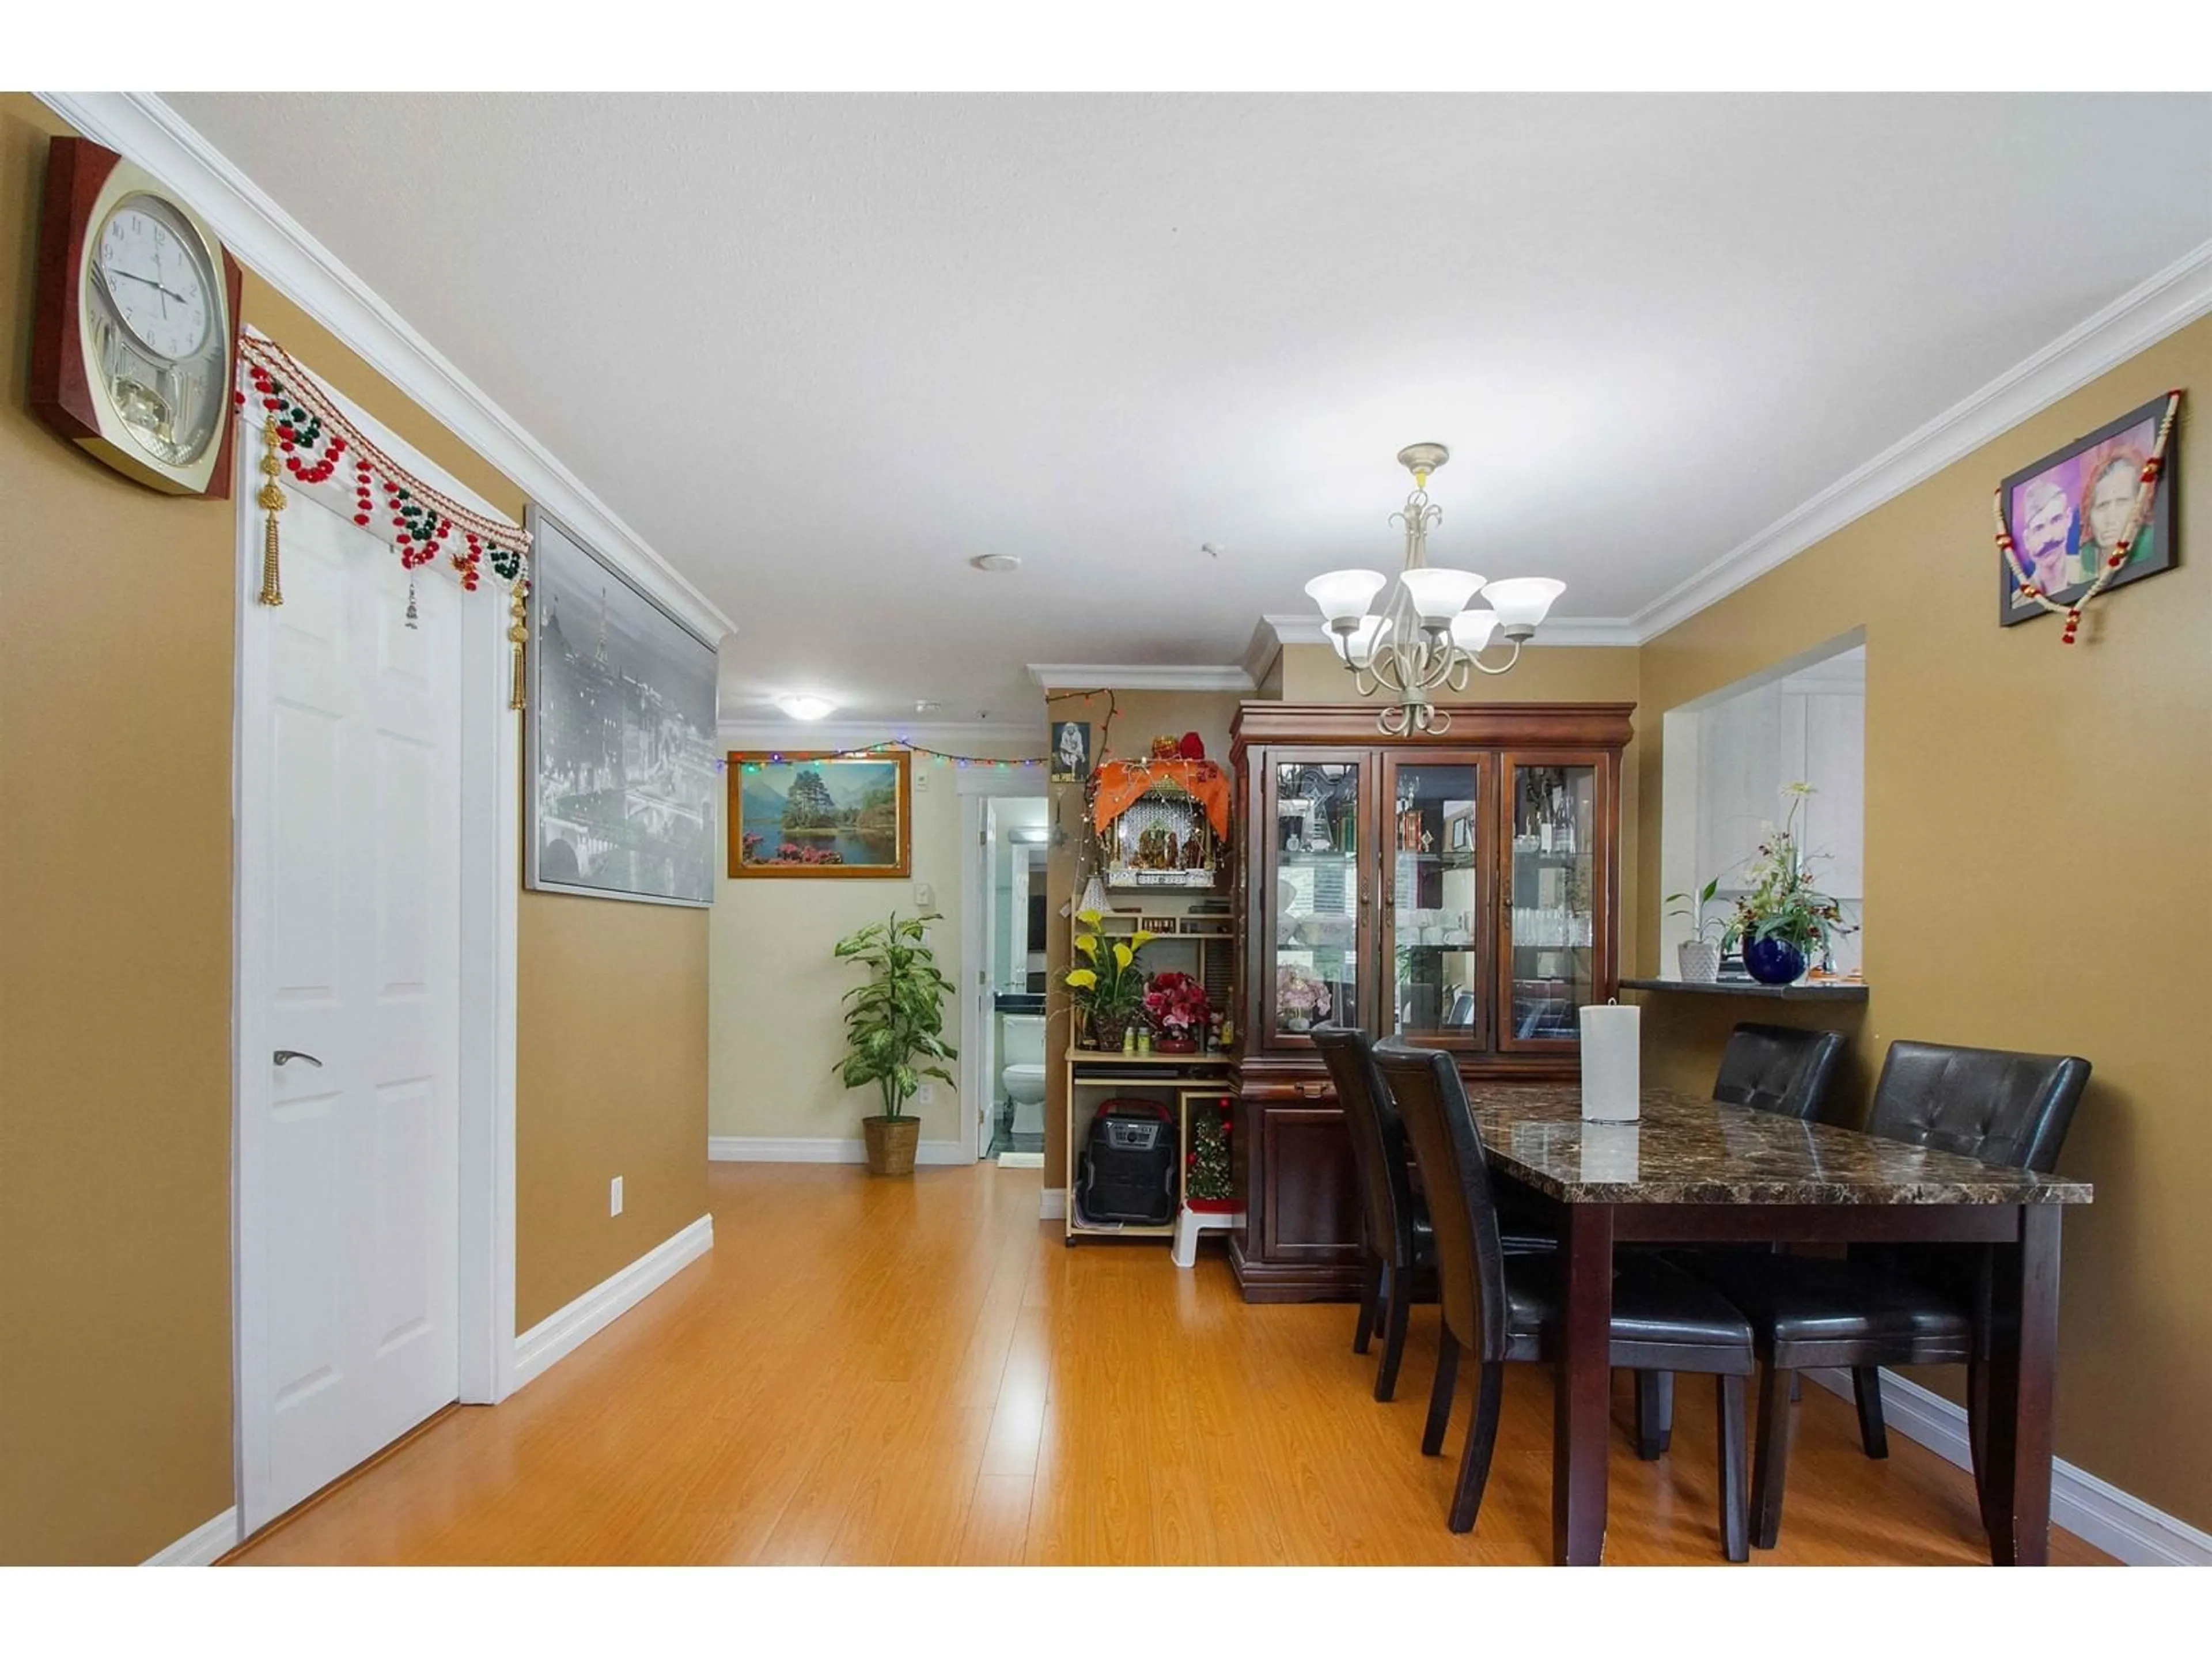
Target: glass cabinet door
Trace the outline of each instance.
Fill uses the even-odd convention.
[[[1602,755],[1507,755],[1504,769],[1504,894],[1498,923],[1501,946],[1498,1046],[1501,1049],[1543,1052],[1571,1049],[1578,1042],[1579,1007],[1612,994],[1611,945],[1600,920],[1612,915],[1610,853],[1601,829],[1608,820],[1610,775]]]
[[[1307,1044],[1304,1033],[1321,1024],[1363,1024],[1369,968],[1362,960],[1362,872],[1372,851],[1361,843],[1366,767],[1337,750],[1307,759],[1275,750],[1270,754],[1265,833],[1268,835],[1272,890],[1254,896],[1267,910],[1267,947],[1259,963],[1261,1005],[1267,1012],[1269,1043]]]
[[[1387,761],[1381,822],[1384,830],[1382,964],[1387,975],[1380,1029],[1421,1046],[1480,1049],[1487,1045],[1493,981],[1484,968],[1490,954],[1481,945],[1489,911],[1486,876],[1490,863],[1492,776],[1488,755],[1445,753],[1413,762]]]

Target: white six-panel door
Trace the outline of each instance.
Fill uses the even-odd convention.
[[[240,1520],[250,1533],[457,1397],[462,594],[434,568],[416,580],[417,625],[406,626],[408,580],[392,550],[319,504],[297,494],[282,520],[284,605],[248,608],[245,626],[264,635],[242,642],[240,866],[240,974],[238,1178]]]

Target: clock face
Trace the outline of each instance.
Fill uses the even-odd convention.
[[[141,345],[172,362],[191,357],[205,341],[210,325],[212,274],[181,233],[154,211],[147,199],[140,197],[119,205],[103,225],[99,240],[97,269],[119,319]]]
[[[228,384],[229,321],[211,254],[203,238],[175,208],[156,196],[139,191],[123,196],[108,212],[88,244],[85,282],[88,338],[107,405],[131,441],[149,457],[172,468],[196,463],[219,439]]]

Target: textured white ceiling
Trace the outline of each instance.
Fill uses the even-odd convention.
[[[349,95],[176,94],[168,101],[738,622],[723,670],[726,711],[757,718],[776,691],[822,691],[849,718],[942,702],[940,719],[1036,716],[1024,662],[1231,663],[1262,613],[1304,611],[1306,577],[1330,566],[1395,562],[1395,450],[1416,438],[1448,442],[1435,562],[1566,580],[1561,617],[1624,617],[2212,234],[2212,97]],[[980,575],[965,561],[985,551],[1021,555],[1018,575]]]

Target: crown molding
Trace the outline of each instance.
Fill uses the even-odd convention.
[[[1255,688],[1264,684],[1280,659],[1283,642],[1272,618],[1263,617],[1255,625],[1240,665]]]
[[[1255,689],[1255,678],[1243,665],[1066,665],[1028,664],[1028,675],[1042,690],[1064,690],[1097,688],[1133,691],[1230,691],[1249,694]]]
[[[149,94],[40,92],[35,95],[77,131],[153,173],[189,200],[235,256],[309,313],[322,325],[591,545],[711,641],[738,631],[729,617],[623,521],[545,447],[418,333],[363,281],[159,97]]]
[[[2212,241],[2185,255],[1661,597],[1632,619],[1638,641],[1650,640],[1980,447],[2166,337],[2212,311]]]
[[[991,721],[950,722],[863,720],[802,722],[781,716],[769,716],[756,720],[725,720],[717,725],[716,739],[737,749],[800,751],[856,748],[875,744],[903,741],[924,748],[960,752],[961,746],[974,744],[1032,747],[1042,755],[1048,739],[1044,726]]]

